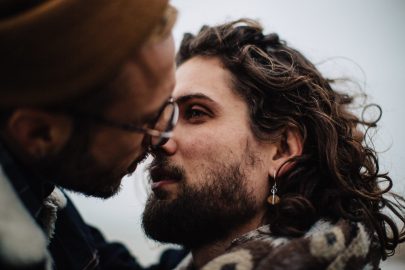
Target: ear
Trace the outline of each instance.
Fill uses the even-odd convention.
[[[72,127],[71,120],[66,116],[50,113],[44,111],[33,109],[27,109],[16,109],[7,121],[5,129],[6,138],[10,143],[12,145],[20,151],[34,158],[40,158],[55,153],[61,149],[69,139]]]
[[[280,176],[292,169],[295,163],[292,161],[286,162],[290,159],[301,155],[303,150],[303,140],[301,135],[298,130],[299,129],[293,128],[287,128],[281,135],[281,139],[274,145],[275,147],[272,153],[271,162],[270,175],[274,175],[274,172],[278,172],[278,176]]]

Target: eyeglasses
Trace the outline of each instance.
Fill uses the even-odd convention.
[[[148,123],[143,124],[144,128],[133,124],[127,124],[119,123],[105,118],[101,116],[78,112],[70,112],[70,114],[76,117],[83,118],[90,120],[99,124],[105,125],[110,127],[117,128],[130,132],[142,133],[148,136],[146,139],[147,143],[153,147],[163,146],[171,137],[179,116],[179,109],[177,103],[174,102],[173,99],[169,99],[162,107],[159,111],[157,115],[153,120]]]

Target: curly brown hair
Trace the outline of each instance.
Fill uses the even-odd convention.
[[[269,206],[268,218],[272,233],[283,236],[301,236],[320,218],[336,221],[341,218],[364,223],[377,238],[380,245],[382,258],[393,255],[397,245],[405,240],[405,230],[403,225],[400,230],[394,219],[382,210],[388,209],[405,225],[404,199],[390,192],[392,181],[388,174],[379,172],[379,165],[376,151],[364,142],[368,128],[377,126],[375,122],[367,122],[360,119],[348,110],[347,106],[355,101],[352,96],[338,92],[332,88],[333,81],[322,76],[315,66],[298,51],[290,47],[275,34],[264,35],[260,24],[252,20],[244,19],[213,27],[204,26],[196,36],[185,34],[177,56],[177,66],[196,56],[217,57],[232,74],[233,91],[245,100],[250,111],[251,129],[258,140],[273,140],[279,138],[286,129],[293,128],[298,129],[303,139],[303,154],[293,159],[295,166],[278,181],[278,193],[281,198],[280,204]],[[380,182],[388,183],[385,188],[381,188]],[[359,130],[360,125],[366,128],[364,133]]]

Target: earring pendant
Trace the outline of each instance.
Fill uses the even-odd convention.
[[[275,182],[271,189],[271,194],[273,195],[271,195],[267,198],[267,202],[272,205],[275,205],[279,203],[280,199],[278,195],[276,194],[277,192],[277,187],[276,178],[275,180],[276,176],[274,172],[274,180]]]

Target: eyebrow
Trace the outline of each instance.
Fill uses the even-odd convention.
[[[179,105],[183,104],[192,99],[201,99],[206,100],[210,102],[215,103],[215,101],[206,95],[202,93],[192,93],[194,94],[189,94],[185,95],[175,98],[175,102]]]

